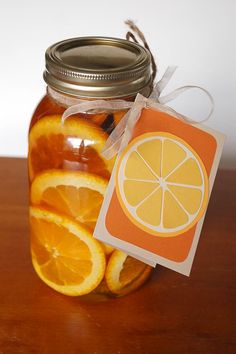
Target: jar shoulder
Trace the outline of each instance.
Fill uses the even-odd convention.
[[[52,115],[61,114],[65,111],[66,108],[61,105],[60,105],[47,94],[45,94],[37,106],[32,116],[30,125],[30,129],[32,128],[34,124],[42,118],[48,115]]]

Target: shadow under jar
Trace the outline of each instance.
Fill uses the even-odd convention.
[[[30,124],[28,162],[30,193],[30,227],[32,260],[34,268],[39,277],[49,286],[60,293],[71,296],[77,296],[91,294],[104,294],[110,296],[122,296],[140,287],[148,278],[151,272],[151,267],[93,238],[93,232],[115,159],[107,160],[100,154],[107,139],[127,111],[112,111],[99,110],[73,114],[62,123],[62,114],[68,108],[82,101],[120,99],[132,102],[138,92],[148,97],[151,87],[150,53],[140,45],[123,39],[100,37],[80,37],[59,42],[49,47],[46,53],[46,67],[44,78],[47,84],[47,92],[35,110]]]

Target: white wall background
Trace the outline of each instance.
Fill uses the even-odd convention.
[[[160,77],[168,65],[175,64],[179,67],[165,91],[167,93],[176,87],[188,84],[198,85],[205,88],[213,95],[215,102],[215,110],[213,115],[206,125],[221,131],[227,135],[221,166],[225,168],[236,168],[236,9],[236,0],[228,0],[101,0],[97,1],[73,0],[62,1],[58,0],[42,0],[38,1],[26,0],[0,0],[0,140],[0,156],[27,156],[27,130],[32,112],[45,91],[45,85],[42,78],[44,67],[44,53],[47,47],[55,42],[71,37],[93,35],[124,37],[127,29],[124,23],[124,19],[132,18],[145,34],[158,63]],[[202,118],[208,111],[207,99],[193,91],[173,102],[172,106],[196,119]]]

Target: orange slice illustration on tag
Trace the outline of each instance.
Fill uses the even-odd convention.
[[[141,135],[135,139],[125,148],[120,157],[116,173],[116,190],[120,204],[127,217],[139,228],[153,235],[164,237],[169,237],[184,233],[195,225],[202,216],[206,208],[208,200],[208,178],[206,170],[201,159],[191,146],[182,139],[172,134],[165,132],[156,132]]]

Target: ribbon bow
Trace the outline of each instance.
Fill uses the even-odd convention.
[[[142,109],[148,107],[156,109],[160,111],[168,113],[190,124],[195,124],[202,123],[208,120],[214,111],[214,100],[210,93],[202,87],[190,85],[180,87],[165,96],[161,96],[162,92],[167,85],[177,68],[175,65],[168,67],[160,81],[159,81],[154,85],[153,90],[149,98],[143,97],[142,95],[138,95],[134,103],[123,100],[100,100],[88,101],[76,100],[76,104],[74,104],[65,110],[62,116],[62,124],[64,124],[65,120],[70,116],[78,113],[110,111],[123,110],[129,110],[122,119],[110,135],[103,149],[102,154],[106,159],[110,159],[120,150],[125,146],[130,136],[132,131],[140,116]],[[191,89],[198,89],[204,92],[210,100],[210,111],[206,117],[200,121],[196,121],[177,112],[165,104],[173,100],[183,93]]]

